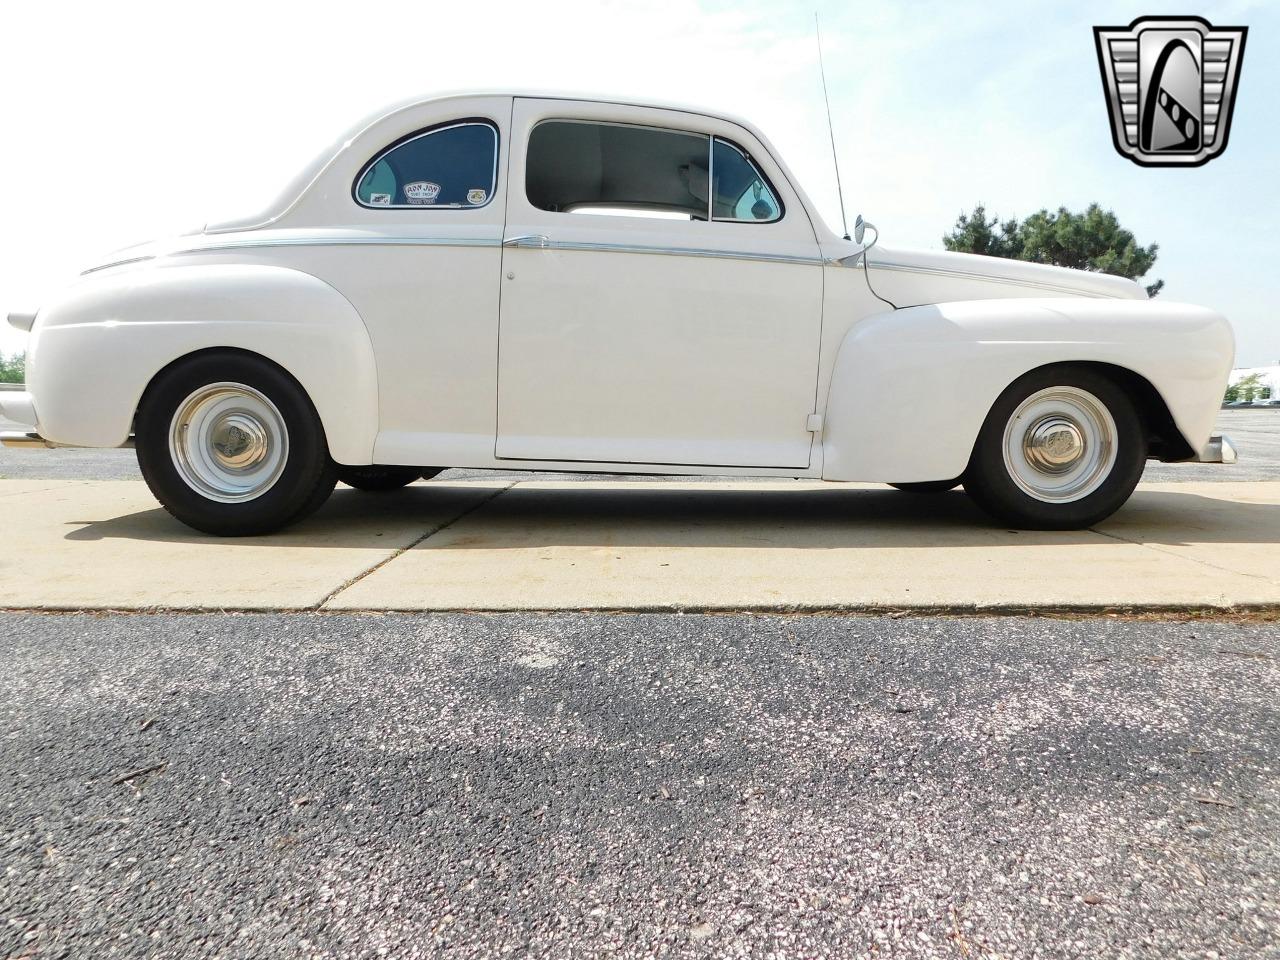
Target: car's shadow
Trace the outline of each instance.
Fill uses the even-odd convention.
[[[74,541],[110,539],[326,547],[384,547],[393,540],[413,540],[438,529],[426,544],[441,549],[495,549],[540,546],[699,546],[790,549],[978,547],[1109,542],[1172,545],[1191,543],[1280,543],[1280,504],[1221,500],[1189,492],[1139,490],[1116,515],[1092,531],[1014,531],[987,518],[962,491],[928,495],[907,494],[890,489],[800,486],[791,491],[773,484],[728,489],[688,485],[566,484],[555,487],[519,484],[504,491],[471,483],[431,482],[388,493],[371,495],[340,487],[324,508],[302,523],[272,536],[231,539],[209,537],[190,530],[158,508],[98,521],[77,522],[65,538]]]

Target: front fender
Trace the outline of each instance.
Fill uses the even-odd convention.
[[[178,358],[208,348],[239,348],[269,358],[294,376],[308,393],[323,424],[332,457],[343,464],[369,463],[378,426],[377,375],[373,350],[365,325],[354,307],[332,287],[314,276],[281,266],[218,264],[212,265],[152,266],[87,277],[39,312],[28,351],[28,383],[42,435],[53,442],[82,446],[118,446],[126,440],[140,397],[156,373]]]
[[[853,325],[840,345],[834,364],[824,417],[824,479],[881,482],[912,482],[948,479],[962,475],[986,415],[1002,391],[1022,374],[1050,363],[1095,362],[1119,366],[1146,378],[1158,392],[1191,450],[1201,450],[1210,436],[1233,359],[1234,343],[1229,323],[1218,313],[1200,307],[1156,301],[1061,299],[1003,299],[918,306],[879,314]]]

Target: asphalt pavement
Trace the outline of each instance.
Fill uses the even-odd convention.
[[[706,616],[358,615],[0,616],[2,654],[0,957],[850,957],[1263,958],[1280,956],[1280,705],[1280,629],[1273,625],[1092,620]]]
[[[555,614],[43,615],[0,613],[0,958],[748,957],[913,958],[1280,958],[1280,625],[1240,621],[921,617]],[[1220,423],[1242,450],[1237,466],[1149,465],[1146,480],[1273,480],[1280,476],[1280,413],[1225,410]],[[0,451],[0,477],[136,480],[132,451]],[[505,475],[451,470],[445,477]]]

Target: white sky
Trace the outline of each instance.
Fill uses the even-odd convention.
[[[1280,360],[1280,239],[1276,224],[1280,209],[1280,3],[1182,3],[1176,11],[1134,3],[857,0],[795,4],[772,2],[542,2],[329,4],[320,2],[44,2],[0,6],[0,183],[0,311],[32,306],[104,251],[257,209],[317,150],[378,105],[442,89],[508,87],[583,90],[698,103],[748,116],[766,131],[833,227],[839,224],[812,29],[814,7],[822,14],[828,75],[850,220],[860,211],[880,227],[885,245],[938,248],[958,213],[980,201],[1003,216],[1101,201],[1144,243],[1161,244],[1155,276],[1168,282],[1163,297],[1206,304],[1224,311],[1236,325],[1240,365]],[[1119,157],[1112,147],[1090,27],[1168,12],[1200,14],[1216,24],[1251,27],[1230,145],[1224,156],[1197,170],[1144,170]],[[22,334],[0,330],[0,350],[20,349]]]

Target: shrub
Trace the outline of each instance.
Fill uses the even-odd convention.
[[[0,353],[0,383],[23,383],[25,371],[25,353],[18,353],[8,357]]]

